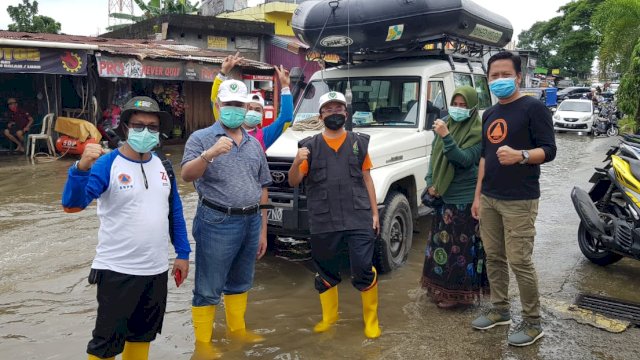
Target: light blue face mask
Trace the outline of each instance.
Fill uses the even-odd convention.
[[[242,125],[245,120],[246,109],[241,107],[227,106],[220,108],[220,119],[223,125],[230,129],[234,129],[238,128]]]
[[[457,122],[461,122],[466,120],[470,117],[472,109],[462,108],[458,107],[450,106],[449,110],[449,114],[452,120],[456,121]]]
[[[251,110],[246,113],[244,123],[248,126],[252,128],[262,123],[263,117],[262,113],[255,111]]]
[[[128,132],[127,142],[131,148],[135,151],[139,153],[146,153],[152,150],[159,142],[159,133],[151,133],[146,127],[141,131],[137,131],[130,128]]]
[[[516,78],[501,78],[493,81],[489,83],[490,90],[494,95],[500,99],[508,98],[514,94],[516,90]]]

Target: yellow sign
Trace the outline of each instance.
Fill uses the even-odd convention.
[[[207,39],[207,47],[210,49],[227,49],[227,39],[226,37],[214,36],[208,36]]]
[[[552,75],[559,75],[560,73],[560,69],[552,69]]]

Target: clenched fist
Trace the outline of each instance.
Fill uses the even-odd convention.
[[[516,164],[523,160],[522,152],[518,150],[514,150],[514,149],[508,146],[504,145],[499,148],[496,153],[500,164],[504,166],[508,166]]]
[[[230,152],[233,146],[233,140],[230,138],[225,136],[220,138],[208,151],[208,152],[212,154],[213,158],[215,158],[221,155],[226,154]]]
[[[297,154],[294,160],[294,162],[296,165],[300,165],[303,161],[308,160],[310,152],[308,148],[307,147],[303,147],[299,149]]]
[[[449,133],[448,128],[446,124],[443,120],[439,119],[437,119],[434,123],[433,127],[433,131],[437,134],[442,138],[446,137]]]
[[[77,166],[78,169],[82,171],[88,171],[102,154],[104,154],[104,150],[100,144],[95,144],[91,143],[86,145],[80,160]]]

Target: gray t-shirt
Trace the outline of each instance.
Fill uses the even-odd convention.
[[[254,205],[259,203],[263,187],[271,185],[272,181],[265,154],[258,140],[248,135],[246,131],[242,129],[243,138],[239,147],[235,143],[231,151],[214,159],[213,163],[209,164],[202,177],[194,181],[194,185],[200,197],[217,204],[229,207],[245,207]],[[187,141],[183,158],[182,165],[194,159],[199,158],[201,153],[215,144],[220,137],[227,136],[221,124],[217,121],[213,126],[193,132]]]

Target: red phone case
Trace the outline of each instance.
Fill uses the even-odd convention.
[[[181,271],[177,269],[174,275],[175,282],[177,287],[179,287],[182,283],[182,278]]]

